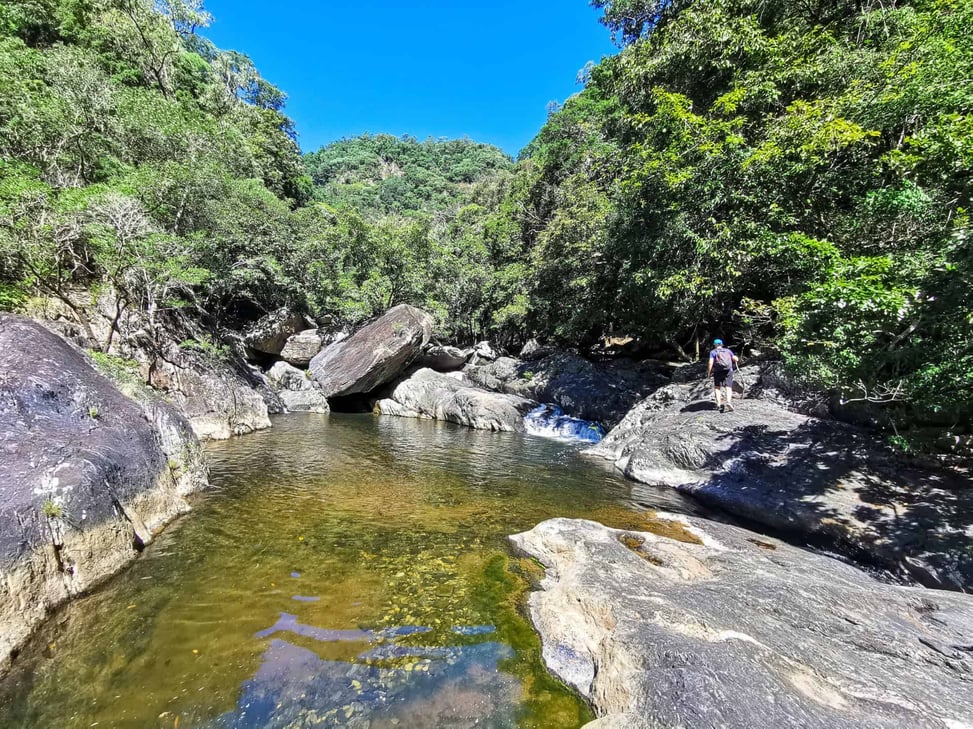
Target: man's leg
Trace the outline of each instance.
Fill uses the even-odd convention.
[[[726,408],[731,411],[735,410],[734,409],[732,403],[732,395],[733,391],[732,388],[732,384],[725,385],[725,398]]]

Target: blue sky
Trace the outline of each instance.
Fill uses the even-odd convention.
[[[308,152],[334,140],[367,132],[455,138],[464,136],[499,146],[513,156],[527,144],[544,122],[549,101],[563,101],[578,90],[576,74],[587,62],[615,52],[606,29],[598,23],[598,13],[584,0],[357,0],[287,0],[277,3],[253,0],[205,0],[216,21],[204,33],[220,48],[237,50],[251,57],[263,76],[289,94],[286,111],[295,120],[302,148]]]

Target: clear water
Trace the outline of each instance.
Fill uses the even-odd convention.
[[[525,597],[538,566],[510,555],[505,537],[553,516],[589,517],[620,527],[639,524],[638,506],[630,502],[630,485],[601,463],[578,454],[578,445],[526,435],[474,431],[444,423],[368,415],[288,416],[276,419],[272,430],[209,446],[213,491],[196,500],[194,512],[166,530],[130,568],[88,597],[71,604],[44,628],[0,687],[0,724],[4,727],[370,727],[578,727],[592,718],[586,704],[544,672],[537,638],[525,616]],[[692,508],[672,491],[660,490],[650,506],[676,512]]]

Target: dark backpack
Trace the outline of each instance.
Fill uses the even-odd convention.
[[[732,370],[733,363],[732,354],[729,349],[721,348],[716,350],[714,361],[714,370],[721,372],[728,372]]]

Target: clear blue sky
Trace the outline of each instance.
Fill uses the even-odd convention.
[[[251,57],[263,76],[289,94],[286,111],[295,120],[302,148],[308,152],[334,140],[367,132],[424,137],[467,137],[496,145],[514,156],[542,127],[549,101],[561,101],[580,90],[575,77],[586,62],[614,52],[607,29],[598,23],[599,13],[582,0],[287,0],[277,3],[253,0],[205,0],[216,21],[204,33],[220,48],[240,51]]]

